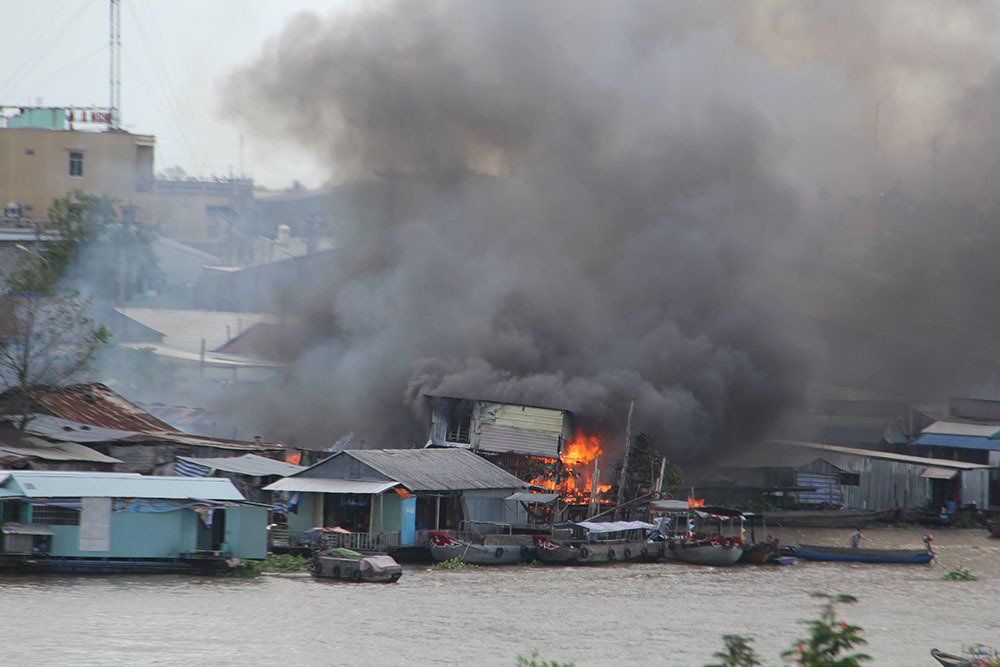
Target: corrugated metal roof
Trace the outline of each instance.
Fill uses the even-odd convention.
[[[959,435],[933,434],[923,434],[912,444],[916,445],[929,446],[948,447],[962,449],[984,450],[989,451],[1000,451],[1000,440],[996,440],[986,437],[963,436]]]
[[[897,461],[917,464],[930,465],[948,468],[967,470],[989,468],[990,466],[945,459],[939,459],[898,454],[886,452],[815,443],[784,441],[775,441],[797,447],[802,447],[841,453],[851,455]],[[953,437],[951,436],[927,436],[931,437]],[[1000,445],[997,441],[994,445]]]
[[[538,503],[547,504],[559,498],[559,495],[554,493],[535,493],[527,491],[519,491],[505,498],[506,501],[518,501],[528,503]]]
[[[57,417],[89,425],[129,431],[172,431],[173,427],[161,421],[100,383],[73,385],[68,387],[36,389],[30,392],[31,397],[48,412]]]
[[[937,421],[922,430],[922,434],[939,434],[980,437],[995,438],[1000,431],[1000,425],[994,424],[968,423],[959,422]]]
[[[5,452],[21,456],[37,458],[53,461],[75,461],[113,464],[122,462],[121,460],[102,454],[83,445],[70,442],[55,443],[29,436],[24,436],[15,440],[7,434],[0,434],[0,452]]]
[[[455,491],[473,489],[519,489],[527,487],[524,482],[481,457],[466,450],[445,448],[441,449],[416,449],[346,450],[337,455],[349,455],[368,465],[389,477],[400,482],[412,491]]]
[[[305,466],[301,466],[251,454],[235,457],[199,458],[178,456],[177,459],[189,462],[212,469],[252,476],[288,476],[305,469]]]
[[[560,437],[557,433],[495,424],[482,424],[478,449],[485,451],[503,453],[507,452],[552,458],[558,458]]]
[[[138,432],[95,426],[48,415],[37,414],[32,416],[24,431],[34,435],[65,442],[85,443],[108,442],[117,441],[136,436]]]
[[[201,478],[145,476],[129,473],[64,472],[40,471],[5,471],[9,476],[2,482],[4,489],[20,491],[21,495],[31,498],[66,498],[89,497],[224,500],[240,501],[246,500],[227,478]]]
[[[321,478],[289,477],[277,481],[265,487],[266,491],[308,492],[324,493],[365,494],[378,494],[394,487],[399,486],[399,482],[378,482]]]

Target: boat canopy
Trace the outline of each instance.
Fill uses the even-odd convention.
[[[584,528],[593,533],[602,533],[617,532],[642,529],[649,530],[653,530],[656,526],[652,524],[640,521],[619,521],[617,522],[578,522],[576,525]]]

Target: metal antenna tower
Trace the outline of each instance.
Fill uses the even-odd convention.
[[[117,130],[121,124],[120,112],[121,104],[121,31],[120,0],[110,0],[110,36],[109,40],[110,52],[110,70],[109,74],[110,92],[110,127]]]

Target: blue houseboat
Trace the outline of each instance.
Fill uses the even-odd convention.
[[[248,503],[228,479],[148,476],[131,473],[28,471],[0,471],[0,570],[75,572],[188,572],[221,570],[241,559],[265,559],[268,507]]]

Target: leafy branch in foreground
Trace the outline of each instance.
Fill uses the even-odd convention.
[[[539,654],[537,650],[532,652],[530,658],[518,655],[516,662],[516,667],[575,667],[575,663],[571,662],[565,663],[559,663],[555,661],[538,661]]]
[[[812,596],[826,601],[821,608],[820,619],[805,622],[810,631],[809,637],[799,641],[794,648],[784,652],[782,656],[794,663],[806,667],[860,667],[861,663],[872,659],[869,655],[858,653],[844,656],[844,652],[867,643],[861,636],[862,628],[837,619],[835,605],[845,603],[854,603],[858,599],[848,595],[834,595],[816,592]]]
[[[721,662],[707,667],[760,667],[761,663],[759,657],[750,645],[753,639],[737,635],[727,634],[722,637],[724,644],[724,650],[714,653],[712,657],[719,658]]]

